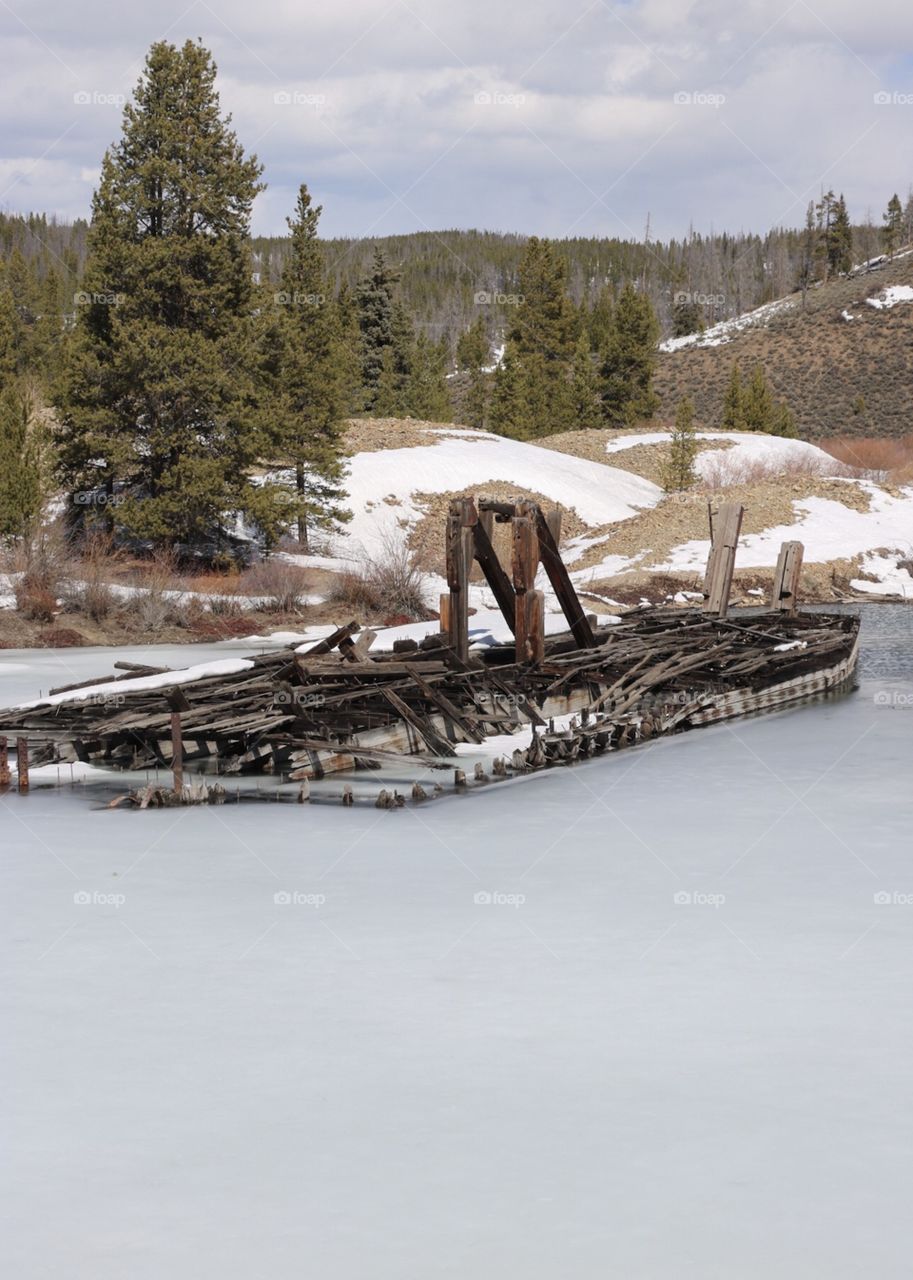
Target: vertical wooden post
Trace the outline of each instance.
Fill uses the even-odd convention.
[[[29,754],[27,737],[17,737],[16,743],[17,747],[17,757],[18,789],[21,795],[27,793],[29,789]]]
[[[512,518],[513,549],[512,560],[513,583],[516,593],[516,620],[515,629],[516,661],[521,662],[540,662],[544,656],[544,595],[534,587],[539,560],[539,544],[534,517],[519,513]]]
[[[171,717],[172,765],[174,790],[177,795],[181,795],[183,788],[183,748],[180,711],[172,710]]]
[[[545,521],[551,535],[556,548],[560,548],[560,543],[562,514],[560,508],[553,508],[544,514]]]
[[[473,544],[472,525],[478,517],[472,499],[453,499],[450,504],[447,522],[446,547],[446,570],[450,595],[447,632],[450,644],[459,658],[465,662],[468,658],[469,647],[468,634],[468,610],[469,574],[472,561],[472,548]]]
[[[799,582],[803,560],[804,548],[800,541],[788,541],[781,545],[775,572],[771,600],[771,608],[793,615],[796,613]]]
[[[704,580],[704,611],[724,618],[727,612],[737,546],[744,510],[741,504],[727,503],[720,506],[712,525],[712,543]]]
[[[0,736],[0,789],[4,789],[8,787],[11,781],[9,763],[8,744],[6,736]]]

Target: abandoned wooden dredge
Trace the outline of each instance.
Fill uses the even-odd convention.
[[[172,771],[172,786],[146,786],[122,798],[140,806],[224,800],[225,782],[185,781],[185,772],[230,775],[261,773],[298,785],[298,798],[307,799],[309,780],[398,760],[450,770],[457,789],[488,780],[485,760],[477,760],[468,780],[456,747],[471,743],[484,756],[486,738],[516,734],[517,745],[486,761],[495,778],[614,750],[650,738],[847,689],[854,679],[859,623],[855,616],[798,613],[796,595],[802,558],[801,543],[783,544],[767,609],[728,613],[729,595],[743,508],[727,503],[711,515],[711,547],[700,608],[642,608],[603,629],[584,611],[559,552],[560,516],[527,501],[503,503],[465,498],[451,502],[446,531],[447,593],[441,598],[441,631],[420,641],[396,640],[390,652],[371,653],[374,634],[352,622],[310,648],[287,649],[183,671],[117,662],[124,675],[53,690],[47,699],[0,712],[0,787],[10,784],[9,747],[15,740],[19,789],[28,790],[29,765],[77,760],[116,769]],[[470,644],[469,584],[477,563],[515,639],[479,651]],[[567,631],[545,637],[543,592],[534,586],[541,565],[565,616]],[[510,526],[510,572],[494,549],[494,523]],[[406,798],[382,789],[375,803],[397,808]],[[412,799],[426,799],[424,787],[414,785]],[[345,785],[341,800],[352,803],[353,789]]]

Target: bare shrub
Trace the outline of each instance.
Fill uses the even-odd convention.
[[[376,556],[367,558],[338,576],[330,589],[329,600],[347,604],[366,613],[386,616],[406,616],[423,620],[431,615],[425,597],[425,575],[421,556],[401,537],[390,535],[383,539],[380,552]]]
[[[239,584],[243,593],[262,598],[264,607],[273,612],[286,614],[299,612],[303,606],[310,584],[310,577],[304,569],[285,560],[272,557],[260,562],[244,573]]]
[[[913,433],[900,437],[883,438],[875,437],[839,437],[820,441],[820,447],[858,475],[878,480],[889,479],[896,483],[905,483],[913,469]]]
[[[25,575],[15,583],[14,591],[17,609],[25,619],[41,622],[52,622],[57,611],[58,603],[56,595]]]
[[[101,622],[110,614],[116,602],[116,596],[110,581],[112,571],[121,561],[110,534],[98,530],[88,535],[83,544],[80,558],[72,564],[69,579],[62,584],[61,593],[66,610],[83,612],[94,621]]]
[[[761,458],[739,458],[736,450],[723,450],[702,454],[700,469],[702,490],[715,490],[760,483],[771,479],[831,476],[843,476],[848,474],[848,469],[836,459],[831,462],[813,455]]]

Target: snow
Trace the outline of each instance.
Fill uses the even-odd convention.
[[[874,575],[878,580],[874,581],[860,578],[850,581],[854,590],[874,595],[899,595],[908,600],[913,600],[913,576],[907,568],[901,566],[899,560],[906,559],[908,563],[913,561],[913,542],[908,541],[904,555],[869,554],[862,558],[861,568],[863,572]]]
[[[67,692],[60,693],[22,704],[23,707],[58,705],[68,702],[81,701],[98,696],[109,697],[132,691],[161,689],[190,683],[212,676],[235,674],[253,667],[253,663],[246,659],[228,658],[161,673],[102,682]]]
[[[401,812],[287,804],[138,812],[95,810],[91,784],[0,797],[4,1057],[5,1273],[24,1280],[292,1279],[574,1277],[899,1279],[909,1274],[909,1058],[913,1051],[909,751],[913,706],[911,611],[878,603],[865,609],[863,661],[881,662],[889,616],[906,620],[897,660],[847,698],[693,733]],[[0,705],[54,679],[58,654],[13,655],[34,668],[29,685],[0,665]]]
[[[661,488],[647,480],[620,469],[483,432],[473,432],[471,437],[441,432],[436,445],[361,453],[352,457],[347,484],[353,518],[344,537],[346,542],[373,555],[382,554],[386,541],[402,537],[402,530],[418,521],[422,513],[413,495],[477,489],[488,481],[501,481],[541,493],[560,506],[574,508],[583,522],[594,527],[632,517],[638,510],[656,505],[662,497]]]
[[[905,285],[894,285],[886,288],[876,297],[870,297],[865,300],[867,304],[877,309],[889,309],[901,303],[913,302],[913,287]]]
[[[897,498],[870,482],[859,481],[859,485],[870,492],[871,510],[862,512],[834,500],[814,496],[794,501],[793,505],[798,517],[794,524],[777,526],[740,538],[736,563],[742,568],[775,565],[781,542],[799,539],[804,545],[804,558],[807,563],[819,563],[842,558],[852,559],[861,553],[896,547],[899,558],[909,558],[913,549],[913,487],[903,488]],[[660,570],[698,570],[705,566],[709,549],[709,540],[695,540],[675,547],[664,563],[655,567]]]
[[[710,347],[722,345],[729,342],[734,336],[748,328],[765,325],[771,318],[795,307],[796,303],[793,299],[787,298],[774,301],[742,315],[719,323],[706,329],[701,333],[696,333],[668,339],[659,344],[659,351],[670,353],[690,347]]]
[[[797,462],[821,468],[822,472],[833,471],[838,465],[833,457],[824,450],[805,441],[755,432],[695,431],[695,440],[728,442],[731,446],[728,450],[712,449],[701,450],[695,460],[695,468],[702,476],[708,474],[717,467],[721,459],[728,465],[737,468],[759,462],[769,463],[771,467],[779,465],[786,467]],[[672,435],[671,431],[654,431],[620,436],[606,442],[606,454],[620,452],[638,445],[651,445],[670,442]]]
[[[841,312],[841,316],[845,321],[850,322],[854,321],[857,318],[851,314],[844,308]]]

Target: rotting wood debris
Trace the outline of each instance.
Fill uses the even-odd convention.
[[[184,771],[223,775],[264,774],[299,786],[298,799],[308,799],[308,781],[334,774],[403,759],[450,770],[457,790],[489,781],[481,763],[466,778],[454,747],[532,726],[531,743],[493,761],[495,778],[614,750],[655,737],[845,689],[853,682],[858,640],[857,616],[797,613],[794,597],[801,559],[800,544],[786,544],[771,610],[728,613],[726,604],[742,509],[715,514],[720,535],[711,553],[702,608],[651,608],[634,611],[604,629],[583,612],[558,552],[558,521],[528,504],[490,504],[486,515],[514,523],[514,555],[510,577],[494,556],[485,528],[486,505],[467,499],[452,504],[447,536],[449,596],[442,599],[442,631],[421,641],[397,640],[389,653],[369,653],[374,636],[352,622],[305,651],[287,649],[254,655],[246,669],[153,688],[130,688],[128,681],[168,670],[118,662],[123,676],[52,690],[75,695],[69,699],[0,711],[0,784],[9,738],[18,741],[20,790],[29,765],[75,761],[123,770],[171,769],[174,788],[145,788],[128,798],[141,807],[175,803],[222,803],[224,784],[184,783]],[[515,642],[478,650],[468,646],[468,577],[472,559],[478,559],[505,617],[514,616]],[[568,632],[545,638],[540,594],[532,586],[541,563],[569,620]],[[400,808],[406,799],[384,789],[377,807]],[[409,800],[419,804],[429,796],[418,783]],[[570,715],[570,723],[556,730],[552,718]],[[80,698],[79,689],[104,687]]]

